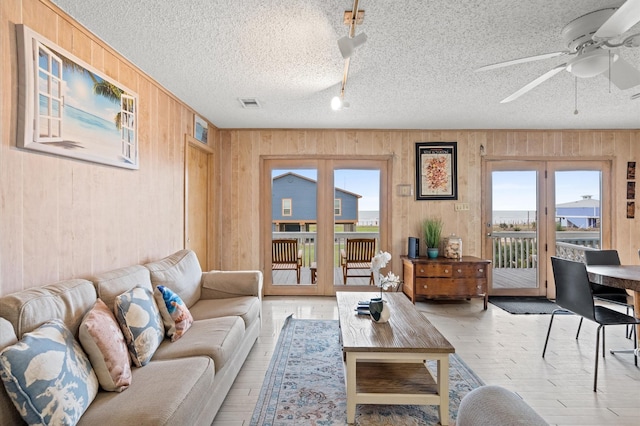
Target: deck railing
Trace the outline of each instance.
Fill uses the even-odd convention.
[[[303,250],[303,267],[309,267],[312,262],[316,262],[316,232],[272,232],[272,239],[298,239],[298,248]],[[341,249],[345,249],[347,238],[372,238],[376,239],[376,245],[379,249],[379,232],[336,232],[334,235],[334,267],[340,266],[340,259],[339,254]]]
[[[492,240],[493,268],[517,268],[522,269],[537,268],[537,243],[536,232],[493,232],[491,236]],[[564,258],[584,261],[584,251],[589,250],[600,249],[600,237],[598,231],[563,231],[556,234],[556,255]]]
[[[493,268],[511,268],[522,269],[537,268],[538,259],[537,254],[537,243],[536,232],[495,232],[491,235],[493,252],[492,256]],[[584,257],[584,251],[598,249],[600,240],[599,233],[590,231],[580,232],[558,232],[555,252],[558,257],[583,261]],[[272,239],[297,239],[299,247],[303,252],[303,267],[309,267],[316,259],[316,232],[272,232]],[[334,237],[334,267],[340,266],[339,252],[345,247],[347,238],[375,238],[379,244],[379,232],[335,232]]]

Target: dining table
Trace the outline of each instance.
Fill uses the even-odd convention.
[[[597,284],[626,289],[633,292],[634,310],[636,317],[640,317],[640,265],[587,265],[586,268],[590,281]],[[640,326],[636,326],[636,337],[639,343],[638,347],[640,347]],[[640,350],[636,349],[636,355],[640,355]]]

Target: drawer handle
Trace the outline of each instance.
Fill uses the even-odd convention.
[[[423,288],[426,289],[427,289],[427,285],[423,285]]]
[[[424,273],[424,269],[420,269],[420,272],[423,273]]]
[[[448,269],[444,269],[446,270],[443,272],[448,273],[449,272]]]
[[[462,273],[462,270],[460,269],[457,270],[458,273]]]
[[[478,270],[480,273],[484,272],[483,268],[481,268]]]

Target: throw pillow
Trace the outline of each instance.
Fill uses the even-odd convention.
[[[112,312],[101,299],[97,299],[92,309],[84,316],[79,329],[79,340],[86,352],[96,373],[99,383],[104,390],[121,392],[131,384],[131,361],[123,334]]]
[[[191,326],[193,322],[193,317],[182,299],[175,292],[164,286],[160,285],[155,288],[154,293],[164,324],[167,335],[173,343],[180,338]]]
[[[115,304],[115,315],[123,332],[133,364],[139,367],[146,365],[150,360],[163,338],[164,332],[162,321],[151,291],[144,288],[136,287],[116,297]]]
[[[98,392],[98,381],[89,361],[79,344],[62,321],[56,319],[45,323],[35,330],[24,334],[21,340],[14,345],[6,347],[0,354],[0,375],[9,396],[24,420],[29,424],[76,424]]]

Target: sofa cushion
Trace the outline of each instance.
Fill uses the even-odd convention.
[[[144,265],[149,269],[151,276],[151,281],[154,286],[162,285],[170,288],[179,295],[189,309],[190,307],[200,299],[201,291],[201,281],[202,271],[196,255],[192,250],[181,250],[161,260]]]
[[[193,322],[193,318],[188,309],[180,297],[168,288],[164,286],[160,285],[155,288],[154,294],[165,328],[167,336],[173,342],[179,339],[191,326]]]
[[[103,300],[106,305],[113,311],[115,298],[121,294],[130,290],[136,287],[146,288],[150,291],[153,291],[150,278],[149,270],[141,265],[135,265],[106,272],[98,275],[92,278],[97,292],[97,297]]]
[[[190,312],[195,320],[228,316],[240,316],[244,321],[246,326],[254,322],[260,316],[261,306],[261,301],[257,297],[247,296],[238,297],[223,299],[206,299],[198,301],[195,305],[190,308]]]
[[[164,329],[160,315],[151,292],[145,288],[134,288],[116,297],[115,302],[115,315],[123,332],[133,364],[139,367],[147,365],[164,336]]]
[[[96,299],[96,292],[93,284],[89,281],[81,279],[71,279],[73,280],[62,281],[42,287],[33,288],[4,296],[0,300],[0,315],[11,322],[18,338],[21,338],[23,334],[34,330],[51,319],[61,319],[75,337],[77,334],[79,325],[84,315],[93,305]]]
[[[97,299],[95,305],[84,317],[79,329],[79,339],[89,358],[98,378],[99,383],[104,390],[121,392],[131,384],[131,370],[130,365],[131,361],[123,334],[112,312],[101,299]]]
[[[0,354],[0,373],[8,394],[25,421],[30,424],[75,424],[83,414],[98,392],[98,381],[89,361],[79,344],[61,320],[55,319],[44,324],[32,332],[25,333],[19,342],[4,349]]]
[[[152,361],[143,368],[134,368],[131,386],[123,393],[107,392],[100,392],[80,421],[78,425],[135,425],[139,426],[200,425],[211,423],[211,413],[207,404],[215,390],[213,361],[206,356],[173,360]]]
[[[166,340],[158,347],[153,359],[158,360],[172,359],[196,356],[207,356],[213,359],[216,372],[220,370],[227,362],[231,356],[241,343],[244,336],[244,323],[240,317],[225,317],[195,321],[189,331],[179,341],[172,343]]]
[[[21,424],[22,418],[19,414],[11,399],[6,392],[4,386],[0,386],[0,425],[5,426]],[[6,347],[15,344],[18,340],[15,334],[13,327],[9,321],[0,317],[0,351]]]

